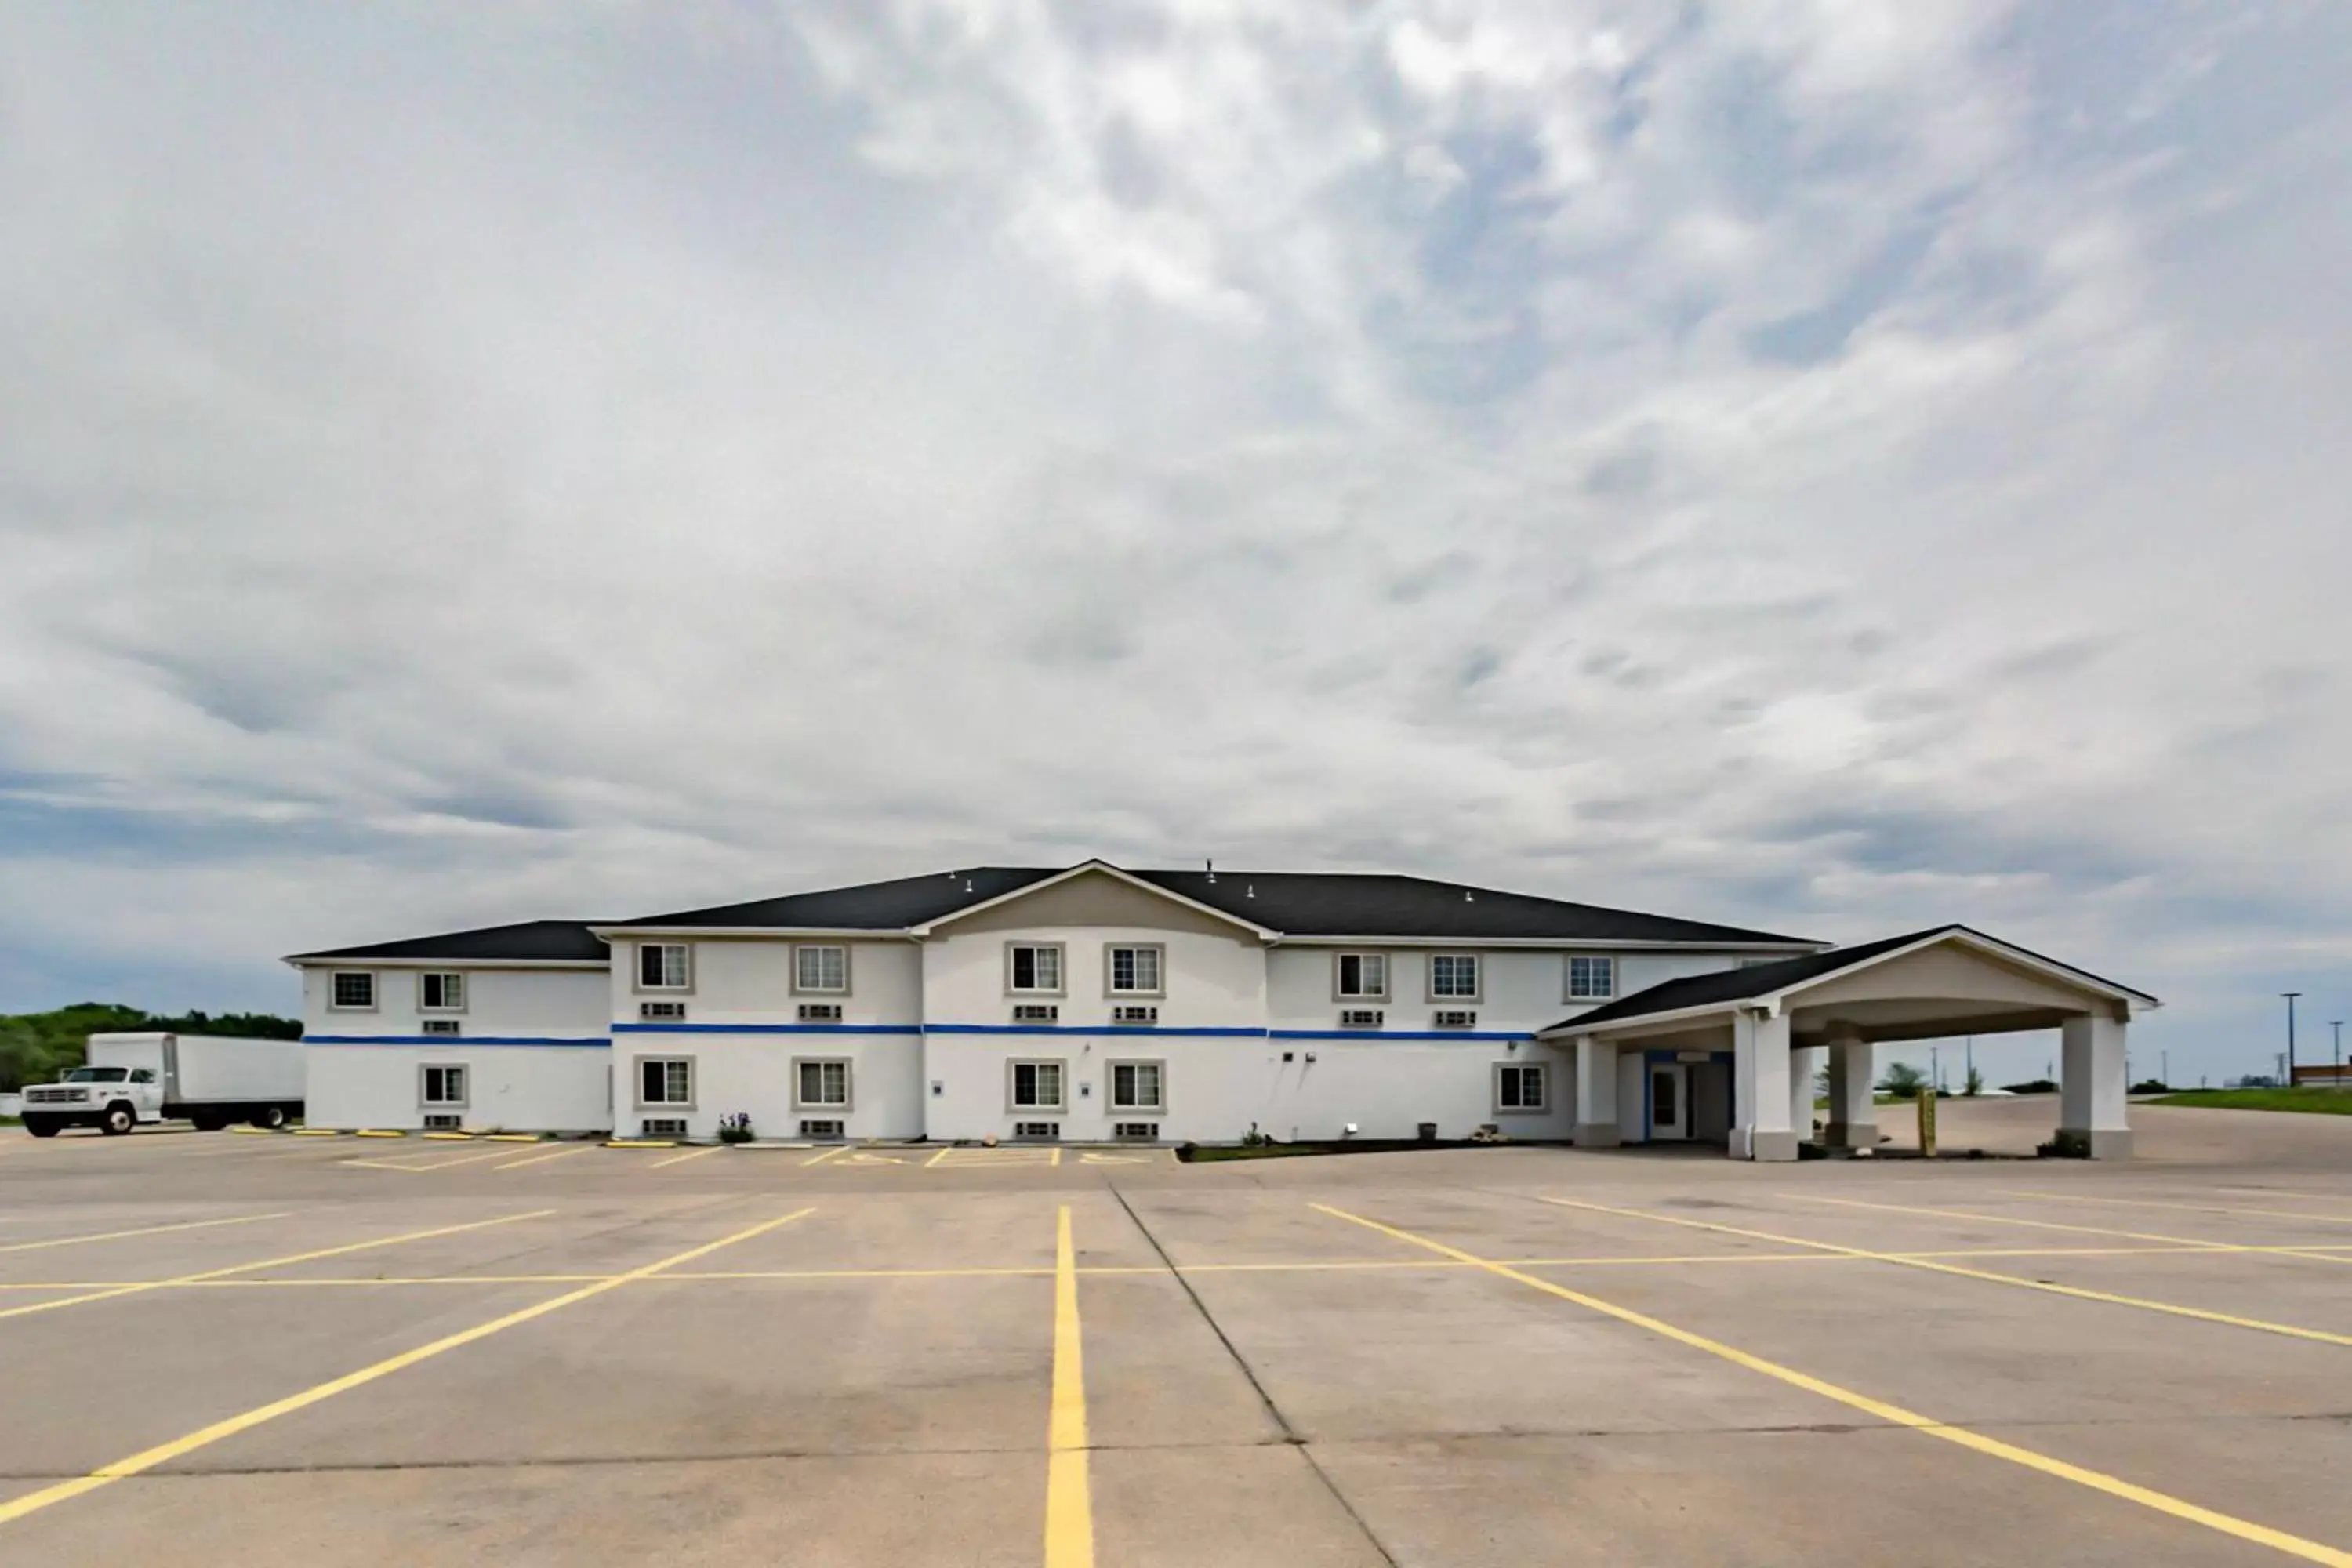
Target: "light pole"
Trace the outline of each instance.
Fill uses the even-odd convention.
[[[1973,1065],[1973,1036],[1965,1037],[1965,1047],[1966,1057],[1965,1063],[1964,1091],[1974,1093],[1975,1075]]]
[[[2294,1083],[2295,1044],[2295,1001],[2302,994],[2298,990],[2281,994],[2287,1002],[2287,1044],[2284,1087],[2292,1088]]]
[[[2160,1050],[2160,1077],[2168,1089],[2170,1088],[2168,1068],[2168,1049]]]
[[[2342,1020],[2330,1021],[2330,1026],[2334,1036],[2334,1075],[2337,1081],[2337,1087],[2342,1087],[2343,1067],[2343,1058],[2341,1039]]]

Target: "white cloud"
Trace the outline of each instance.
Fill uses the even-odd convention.
[[[115,21],[81,6],[12,9],[0,39],[0,1007],[140,973],[278,1000],[266,956],[332,941],[554,912],[604,915],[982,858],[1395,866],[1843,937],[1965,917],[2169,994],[2173,1047],[2230,1068],[2273,970],[2352,994],[2340,605],[2352,313],[2335,287],[2352,139],[2324,71],[2329,13],[2285,8],[2219,27],[2197,12],[1948,5],[709,5]]]

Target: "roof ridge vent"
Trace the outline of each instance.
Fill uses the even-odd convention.
[[[1254,884],[1247,884],[1245,887],[1245,897],[1255,899],[1255,892]]]
[[[1465,902],[1475,902],[1475,895],[1471,889],[1465,889]]]

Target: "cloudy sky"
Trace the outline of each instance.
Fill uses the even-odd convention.
[[[292,1009],[286,951],[543,915],[606,917],[981,861],[1396,868],[1843,940],[1963,919],[2165,995],[2136,1041],[2183,1078],[2266,1065],[2288,987],[2308,991],[2306,1045],[2352,1005],[2352,6],[2139,0],[1794,0],[1265,5],[1090,0],[94,5],[30,0],[0,17],[0,1011],[80,1000]]]

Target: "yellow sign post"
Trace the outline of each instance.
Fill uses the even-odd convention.
[[[1933,1086],[1924,1086],[1918,1093],[1917,1105],[1919,1144],[1923,1157],[1932,1159],[1937,1155],[1937,1093]]]

